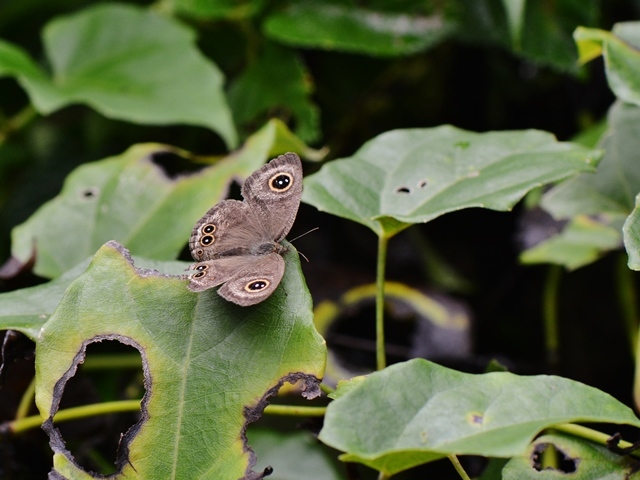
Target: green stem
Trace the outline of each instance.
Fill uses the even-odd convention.
[[[324,416],[326,412],[326,407],[311,407],[301,406],[279,405],[268,405],[263,412],[266,414],[275,415],[298,416],[304,416],[311,417]]]
[[[386,480],[392,477],[390,476],[392,475],[387,475],[387,474],[383,472],[379,472],[378,479],[379,480]]]
[[[559,424],[552,427],[553,430],[559,431],[597,443],[606,446],[607,444],[607,440],[611,437],[608,434],[579,425],[573,424]],[[632,443],[622,440],[617,444],[622,449],[630,447]],[[636,457],[640,457],[640,451],[635,451],[630,454]]]
[[[385,235],[379,235],[376,283],[377,288],[376,293],[376,350],[377,370],[383,370],[386,366],[386,359],[384,335],[384,297],[385,275],[388,239]]]
[[[637,352],[638,332],[638,320],[637,297],[636,297],[633,273],[627,265],[627,253],[619,255],[619,262],[616,267],[616,278],[618,298],[620,309],[622,313],[629,341],[633,358],[638,358]]]
[[[56,423],[84,418],[101,415],[124,412],[136,412],[140,410],[141,400],[126,400],[124,401],[114,401],[71,408],[59,411],[54,417],[54,422]],[[326,407],[313,407],[278,405],[270,405],[265,408],[265,414],[314,417],[315,416],[323,416],[326,411]],[[33,416],[20,418],[0,426],[6,428],[15,435],[31,429],[40,427],[43,421],[42,417],[37,415]]]
[[[54,422],[61,422],[101,415],[122,412],[134,412],[140,410],[140,400],[127,400],[125,401],[119,401],[107,402],[71,408],[59,411],[54,417]],[[31,416],[9,422],[6,425],[12,433],[17,434],[41,426],[43,419],[39,416]]]
[[[10,134],[23,128],[32,120],[37,117],[38,113],[32,105],[28,105],[5,122],[0,127],[0,144],[2,144]]]
[[[462,466],[459,460],[456,455],[450,454],[452,455],[447,455],[447,456],[453,465],[456,471],[460,476],[463,480],[471,480],[470,478]]]
[[[33,404],[35,395],[35,376],[31,381],[29,385],[23,394],[18,407],[15,418],[19,420],[27,417],[29,410]]]
[[[553,265],[549,267],[548,275],[545,282],[543,296],[543,310],[545,334],[545,343],[549,365],[553,367],[557,366],[558,360],[559,341],[558,334],[558,295],[561,272],[561,267]]]

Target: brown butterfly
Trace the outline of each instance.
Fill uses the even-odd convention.
[[[253,305],[266,299],[275,291],[284,274],[285,264],[282,255],[288,248],[281,244],[293,225],[301,199],[303,173],[300,159],[296,153],[287,153],[272,160],[247,178],[242,188],[243,201],[225,200],[212,207],[195,225],[189,243],[192,256],[197,262],[188,268],[195,272],[190,275],[188,288],[195,292],[222,285],[217,292],[224,298],[241,306]]]

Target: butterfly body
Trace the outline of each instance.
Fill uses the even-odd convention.
[[[189,243],[192,256],[197,262],[189,267],[195,272],[190,276],[189,290],[200,291],[222,285],[218,291],[223,298],[243,306],[256,304],[267,298],[277,287],[284,273],[285,264],[282,256],[288,248],[281,244],[291,228],[296,216],[302,192],[302,169],[299,157],[293,153],[288,153],[274,159],[248,177],[242,188],[243,201],[225,200],[212,207],[195,225]]]

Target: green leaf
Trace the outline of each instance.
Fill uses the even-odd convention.
[[[256,471],[261,471],[268,466],[273,467],[274,473],[267,478],[271,480],[340,480],[344,477],[338,473],[335,463],[330,458],[326,448],[315,439],[310,433],[301,431],[295,432],[278,432],[262,428],[254,430],[250,428],[247,435],[250,443],[260,460],[257,464]]]
[[[529,479],[546,480],[560,480],[564,479],[579,480],[591,480],[595,479],[604,480],[631,479],[639,475],[628,476],[632,473],[632,465],[629,458],[609,451],[606,447],[572,437],[564,434],[555,433],[540,437],[533,442],[522,455],[515,457],[509,461],[502,471],[502,480],[525,480]],[[554,449],[562,462],[563,469],[551,466],[541,467],[540,459],[542,452],[551,447]]]
[[[171,177],[154,161],[154,157],[170,154],[197,160],[189,153],[167,145],[147,144],[133,146],[121,155],[80,166],[68,176],[60,194],[45,204],[24,223],[15,228],[12,233],[12,255],[25,264],[36,251],[35,273],[45,277],[56,277],[91,255],[105,242],[114,239],[122,243],[136,255],[159,260],[175,259],[187,242],[194,224],[212,206],[225,197],[232,178],[244,179],[263,164],[278,147],[305,146],[279,122],[273,121],[249,138],[242,149],[197,173]],[[305,147],[304,153],[319,154]]]
[[[611,108],[608,115],[609,128],[602,137],[599,145],[605,152],[595,175],[579,175],[559,184],[547,192],[542,198],[541,206],[557,219],[570,218],[580,214],[591,215],[607,213],[628,215],[633,208],[635,195],[640,191],[640,172],[637,166],[637,153],[640,149],[640,108],[633,105],[617,102]]]
[[[640,22],[625,22],[615,24],[611,33],[604,30],[580,28],[576,29],[574,36],[579,47],[581,60],[584,62],[596,57],[601,51],[604,58],[607,78],[610,87],[618,98],[625,102],[640,105],[640,41]]]
[[[547,263],[562,265],[568,269],[573,270],[593,262],[602,256],[606,252],[620,248],[622,239],[621,230],[622,220],[620,216],[602,216],[596,219],[580,215],[572,219],[559,234],[552,237],[523,252],[520,256],[520,261],[526,264]]]
[[[45,116],[69,104],[82,103],[88,105],[107,117],[138,123],[161,125],[181,123],[206,127],[220,134],[229,147],[235,147],[237,136],[222,88],[223,76],[219,69],[196,49],[194,33],[185,26],[148,10],[130,5],[96,5],[74,14],[51,21],[44,29],[43,40],[45,50],[53,71],[51,79],[33,63],[21,50],[6,43],[0,44],[0,75],[14,75],[27,91],[36,109]]]
[[[238,77],[229,90],[229,102],[234,113],[234,118],[238,124],[245,125],[272,111],[282,111],[287,116],[292,116],[295,124],[295,134],[307,142],[317,140],[319,136],[319,110],[310,98],[312,91],[309,75],[304,66],[292,51],[267,43],[261,55]]]
[[[509,457],[522,454],[537,433],[555,424],[571,422],[602,422],[640,426],[640,421],[631,410],[606,393],[572,380],[551,376],[522,377],[506,372],[496,372],[478,375],[463,373],[445,368],[422,359],[415,359],[372,374],[365,380],[329,405],[320,438],[326,444],[345,452],[340,459],[363,463],[388,475],[452,454]]]
[[[142,355],[146,389],[140,422],[123,437],[122,455],[118,461],[122,473],[116,478],[192,478],[196,472],[199,478],[239,478],[251,473],[251,457],[243,439],[246,424],[259,418],[268,396],[273,395],[284,381],[304,380],[309,398],[319,393],[317,383],[323,373],[326,351],[324,341],[313,328],[312,303],[301,272],[297,253],[292,247],[285,257],[287,267],[283,280],[274,294],[262,303],[251,307],[240,307],[225,301],[213,289],[197,294],[190,292],[185,279],[134,268],[125,249],[111,241],[99,250],[86,272],[70,285],[57,309],[41,330],[36,349],[36,402],[52,440],[55,470],[65,478],[84,478],[83,473],[70,459],[59,432],[52,424],[65,384],[83,359],[87,344],[103,340],[117,340],[137,348]]]
[[[379,235],[389,237],[413,223],[427,222],[445,213],[471,207],[482,207],[497,210],[509,210],[529,189],[581,172],[594,170],[601,153],[574,144],[558,142],[551,134],[535,130],[503,132],[475,133],[448,126],[434,128],[398,130],[387,132],[366,143],[352,157],[331,162],[323,166],[319,172],[306,178],[303,200],[319,209],[366,225]]]
[[[377,56],[393,56],[414,53],[431,47],[449,36],[453,27],[439,14],[428,16],[418,13],[397,13],[367,9],[349,4],[342,4],[334,2],[293,2],[283,10],[268,16],[264,24],[265,34],[271,39],[298,47],[317,48],[367,54]]]

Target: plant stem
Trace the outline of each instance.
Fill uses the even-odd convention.
[[[618,300],[623,317],[630,345],[633,358],[638,358],[637,352],[638,322],[638,312],[633,273],[627,265],[627,253],[618,255],[619,260],[616,269],[616,290],[618,294]]]
[[[390,476],[392,475],[388,475],[383,472],[379,472],[378,479],[376,480],[386,480],[392,477]]]
[[[276,415],[299,416],[315,417],[322,416],[326,413],[326,407],[312,407],[302,406],[280,405],[268,405],[264,411],[265,414]]]
[[[0,144],[2,144],[10,134],[24,127],[39,114],[32,105],[27,105],[27,106],[10,118],[0,126]]]
[[[140,410],[140,400],[128,400],[124,401],[119,401],[107,402],[71,408],[59,411],[54,417],[54,422],[60,422],[67,421],[94,416],[122,412],[134,412]],[[39,427],[42,422],[42,417],[38,416],[31,416],[7,423],[8,430],[15,434],[21,433],[27,430]]]
[[[26,418],[33,403],[35,395],[35,376],[31,381],[29,385],[23,394],[18,407],[15,418],[18,420]]]
[[[548,362],[551,367],[557,366],[558,360],[559,339],[558,336],[558,297],[559,283],[561,275],[561,266],[551,265],[549,268],[547,277],[545,282],[543,296],[543,310],[545,334],[545,343]]]
[[[386,259],[387,255],[388,237],[380,234],[378,244],[378,251],[377,268],[376,283],[377,287],[376,294],[376,356],[377,370],[383,370],[386,366],[386,359],[384,335],[384,297],[385,275]]]
[[[560,431],[578,437],[606,446],[610,435],[580,425],[572,424],[561,424],[550,427],[554,430]],[[618,444],[619,447],[624,449],[633,445],[629,442],[622,440]],[[630,454],[637,458],[640,457],[640,451],[635,451]]]
[[[451,454],[447,456],[453,465],[455,469],[460,476],[463,480],[470,480],[470,478],[462,466],[459,460],[456,455]]]
[[[140,406],[141,400],[127,400],[123,401],[117,401],[107,402],[71,408],[59,411],[54,417],[54,422],[62,422],[106,414],[125,412],[135,412],[140,410]],[[326,411],[326,407],[313,407],[278,405],[270,405],[265,408],[265,414],[314,417],[315,416],[323,416]],[[31,429],[39,427],[43,421],[42,417],[36,415],[34,416],[17,418],[16,420],[0,425],[0,429],[6,428],[15,435]]]

